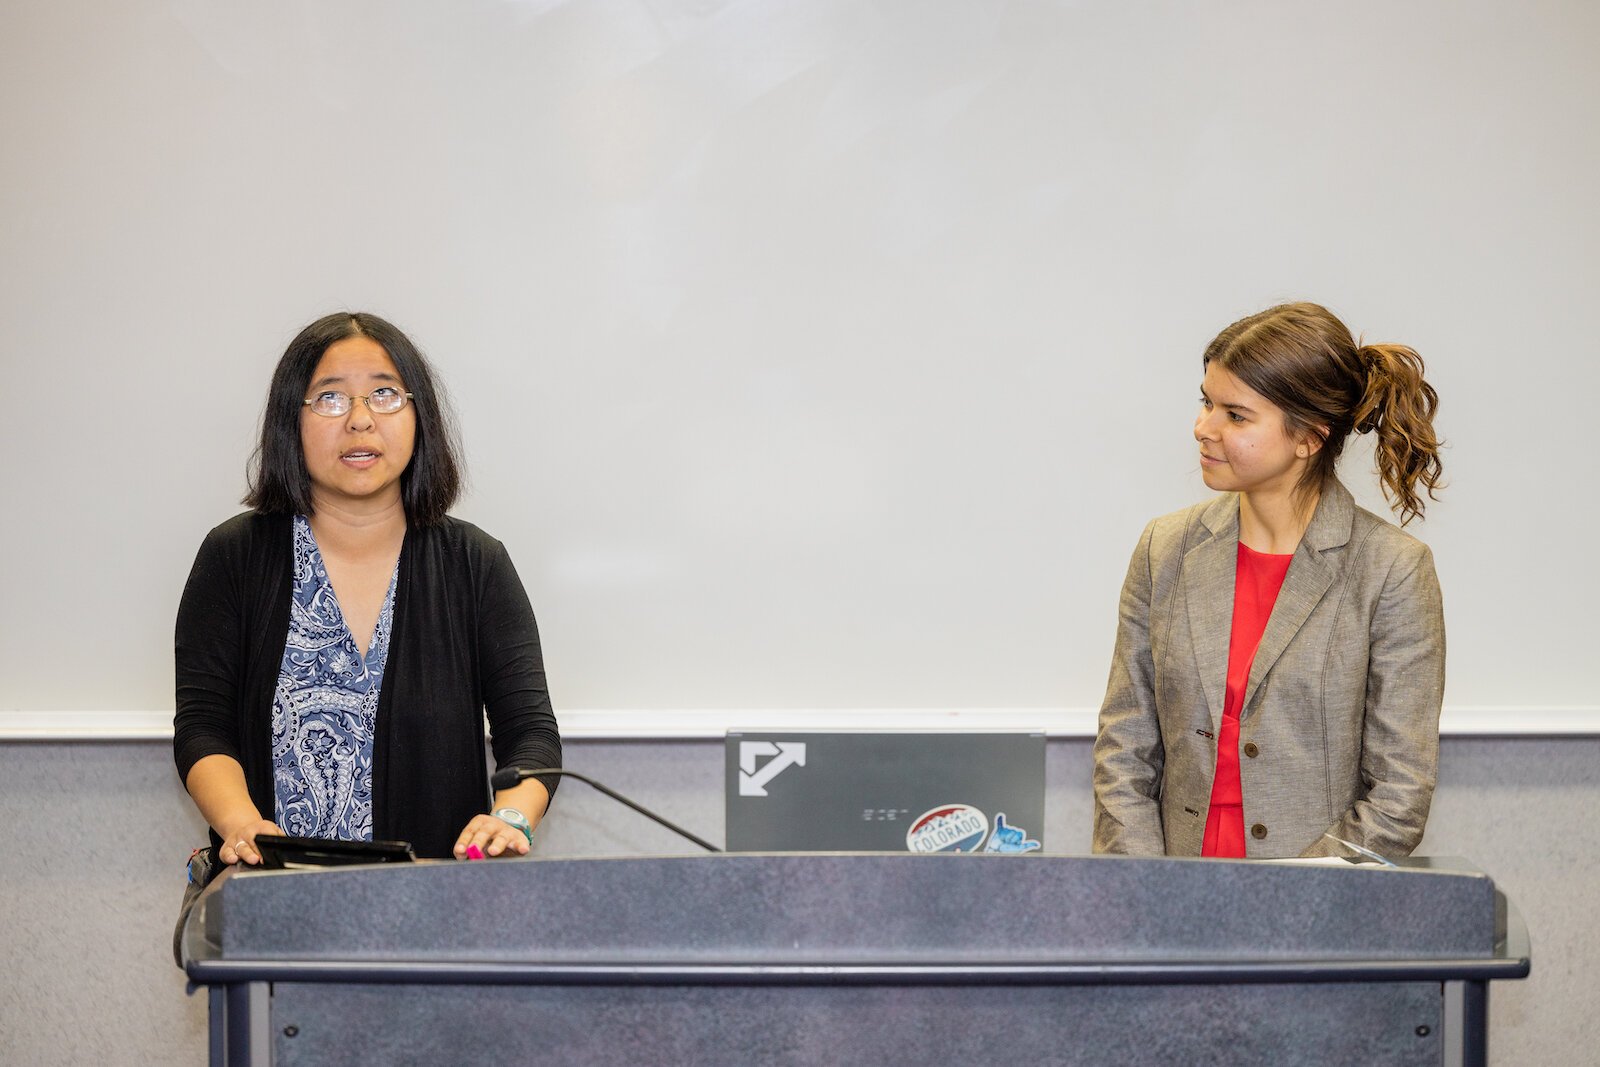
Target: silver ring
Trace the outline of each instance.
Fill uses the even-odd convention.
[[[248,842],[242,839],[235,845],[236,851],[241,848],[245,847]]]

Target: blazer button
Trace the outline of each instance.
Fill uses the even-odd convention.
[[[1251,831],[1252,836],[1256,839],[1265,839],[1268,835],[1268,828],[1263,824],[1257,823],[1252,826]]]
[[[1251,742],[1247,742],[1243,747],[1242,751],[1246,757],[1251,758],[1257,757],[1259,753],[1259,749],[1255,743]]]

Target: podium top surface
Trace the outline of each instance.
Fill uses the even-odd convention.
[[[382,961],[571,964],[791,966],[1040,964],[1151,961],[1471,960],[1492,958],[1505,929],[1504,903],[1489,877],[1462,861],[1415,860],[1398,867],[1112,857],[808,853],[445,862],[230,874],[211,887],[190,922],[204,923],[202,960]]]

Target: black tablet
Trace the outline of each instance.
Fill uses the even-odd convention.
[[[262,858],[262,867],[269,869],[302,869],[349,865],[403,862],[412,862],[416,859],[410,843],[401,841],[357,841],[258,834],[255,839],[256,848]]]

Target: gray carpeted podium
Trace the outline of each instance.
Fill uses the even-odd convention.
[[[1524,925],[1488,877],[1459,860],[1412,860],[1397,868],[1046,855],[730,854],[726,855],[428,863],[226,875],[205,892],[184,933],[185,970],[211,991],[212,1063],[239,1064],[918,1064],[1460,1064],[1487,1062],[1487,982],[1527,976],[1531,959]]]

